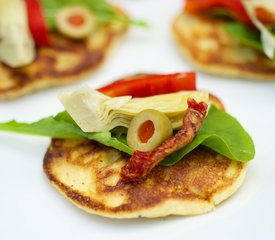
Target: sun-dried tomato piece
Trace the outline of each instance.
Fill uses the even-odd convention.
[[[198,103],[193,99],[189,98],[188,101],[188,108],[183,120],[183,125],[181,129],[173,136],[165,141],[158,147],[152,151],[147,152],[135,151],[130,160],[121,170],[121,176],[124,181],[136,181],[143,177],[149,172],[159,163],[167,156],[176,151],[182,148],[192,141],[198,131],[201,127],[207,112],[207,104],[203,102]]]

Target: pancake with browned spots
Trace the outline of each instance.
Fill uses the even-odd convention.
[[[48,47],[41,47],[37,49],[37,55],[35,61],[29,65],[19,68],[12,68],[0,63],[0,99],[12,99],[27,94],[31,92],[50,87],[68,84],[72,82],[81,80],[86,75],[96,70],[101,65],[108,55],[112,47],[126,31],[128,27],[121,23],[115,22],[103,27],[99,27],[86,39],[77,41],[64,37],[57,33],[50,33],[51,41],[51,45]]]
[[[173,32],[182,53],[192,64],[202,71],[215,75],[226,76],[236,78],[245,78],[253,80],[275,80],[275,61],[272,61],[266,57],[263,53],[255,49],[243,45],[239,43],[232,37],[228,33],[222,26],[223,22],[203,15],[202,16],[192,15],[183,12],[177,16],[173,24]]]
[[[80,208],[90,213],[113,218],[160,217],[170,215],[190,215],[201,214],[213,210],[215,206],[232,195],[239,187],[242,183],[246,172],[246,164],[231,160],[205,147],[198,147],[173,166],[166,167],[162,166],[155,167],[148,175],[138,182],[132,183],[126,183],[121,181],[120,174],[121,169],[129,159],[129,156],[113,148],[104,146],[91,140],[81,139],[69,139],[65,140],[57,139],[53,139],[45,155],[43,167],[46,174],[51,183],[68,199]]]

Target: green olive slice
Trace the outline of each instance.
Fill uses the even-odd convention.
[[[147,109],[142,111],[133,118],[129,126],[127,137],[127,142],[129,146],[135,150],[143,151],[144,152],[151,151],[157,147],[165,140],[171,136],[173,131],[171,122],[168,117],[164,114],[156,110],[151,109]]]
[[[95,19],[91,12],[86,8],[82,6],[66,6],[59,10],[56,16],[56,22],[58,31],[64,35],[71,38],[75,39],[79,39],[87,37],[92,31],[95,25]]]

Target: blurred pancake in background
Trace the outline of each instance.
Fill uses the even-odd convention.
[[[253,80],[275,80],[275,62],[274,58],[275,40],[274,32],[275,20],[275,11],[274,2],[268,1],[244,1],[236,0],[227,2],[218,0],[205,2],[196,0],[187,0],[185,4],[184,9],[175,19],[172,27],[173,33],[180,51],[192,64],[202,71],[210,74],[238,78],[247,78]],[[259,9],[267,12],[259,12]],[[266,19],[262,18],[266,15]],[[266,3],[269,7],[268,9]]]

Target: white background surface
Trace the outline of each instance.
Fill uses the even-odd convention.
[[[207,89],[222,99],[229,113],[237,117],[251,135],[256,146],[256,157],[250,164],[244,184],[234,196],[219,206],[213,212],[203,215],[191,217],[171,217],[156,219],[114,220],[87,214],[63,198],[49,183],[42,170],[42,159],[50,140],[46,138],[0,133],[0,239],[118,239],[122,240],[143,239],[275,239],[275,142],[274,138],[275,130],[275,83],[246,81],[241,79],[226,79],[198,73],[198,80],[197,84],[199,89]],[[179,55],[170,32],[170,26],[174,16],[178,13],[182,6],[182,0],[119,0],[118,3],[127,10],[130,15],[148,22],[151,26],[150,30],[136,28],[132,29],[119,46],[115,49],[106,63],[96,74],[73,86],[63,87],[43,91],[14,101],[0,102],[0,122],[14,119],[21,121],[34,121],[49,115],[53,115],[63,109],[57,98],[59,92],[76,86],[89,85],[96,88],[125,75],[143,72],[149,72],[168,73],[193,70],[192,66]]]

